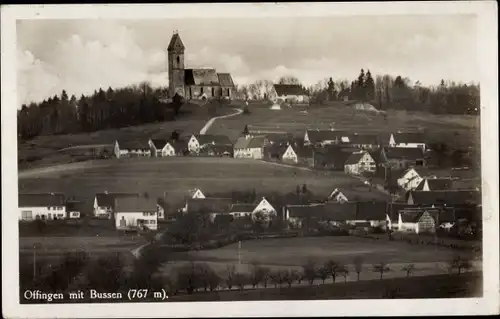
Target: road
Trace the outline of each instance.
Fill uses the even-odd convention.
[[[233,109],[237,112],[226,115],[215,117],[211,118],[204,126],[200,131],[200,135],[202,135],[206,134],[206,133],[217,119],[226,118],[238,115],[242,113],[243,111],[240,109],[235,109],[237,108]]]

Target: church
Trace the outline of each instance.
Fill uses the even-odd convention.
[[[208,99],[216,97],[231,98],[234,94],[235,86],[230,73],[217,73],[215,69],[211,68],[191,69],[186,69],[184,63],[184,58],[185,47],[178,33],[176,31],[171,39],[167,50],[168,56],[169,96],[172,97],[176,94],[188,99]]]

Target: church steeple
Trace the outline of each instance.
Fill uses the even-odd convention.
[[[185,48],[179,35],[177,31],[175,31],[172,37],[169,45],[167,49],[168,53],[168,66],[169,88],[169,96],[172,97],[177,94],[184,96],[185,73],[184,66],[184,52]]]
[[[167,51],[172,52],[176,51],[174,52],[183,53],[185,49],[185,48],[181,39],[179,35],[177,30],[175,30],[173,35],[172,37],[169,45]]]

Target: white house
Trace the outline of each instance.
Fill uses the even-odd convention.
[[[97,193],[95,196],[93,206],[93,213],[94,217],[99,218],[111,219],[113,215],[114,210],[115,198],[122,197],[138,197],[138,194],[126,193],[108,193],[107,191],[103,193]]]
[[[350,133],[345,131],[335,130],[332,128],[328,130],[310,129],[306,129],[304,136],[304,145],[330,145],[334,144],[337,145],[342,144],[346,144],[350,143]]]
[[[389,141],[389,147],[400,147],[415,148],[420,147],[424,152],[426,149],[426,145],[425,140],[423,134],[419,133],[398,132],[396,133],[391,133]]]
[[[423,178],[414,168],[410,168],[405,171],[401,177],[397,179],[397,184],[402,188],[407,191],[412,190],[418,187],[421,182],[422,182]]]
[[[307,92],[301,85],[295,84],[275,84],[273,85],[272,100],[276,103],[287,103],[291,104],[298,103],[309,103],[309,96]]]
[[[249,136],[239,137],[234,146],[234,158],[245,158],[258,159],[262,159],[264,155],[265,137],[263,136],[257,136],[253,137]]]
[[[149,144],[144,144],[140,142],[136,141],[120,141],[116,140],[114,147],[114,153],[117,158],[126,157],[137,157],[143,156],[147,157],[151,156],[151,150]]]
[[[423,209],[406,209],[399,212],[398,229],[400,231],[408,232],[412,232],[417,234],[422,233],[434,233],[436,229],[436,224],[435,217],[438,212],[437,210]],[[434,216],[430,215],[434,213]]]
[[[256,207],[256,204],[241,203],[237,203],[231,205],[229,212],[234,218],[239,218],[249,216],[251,216]]]
[[[328,201],[332,201],[340,203],[346,203],[348,202],[348,198],[337,188],[336,188],[328,195],[327,200]]]
[[[203,199],[207,197],[203,194],[203,193],[199,188],[193,189],[195,190],[190,191],[191,197],[193,199]]]
[[[83,209],[83,205],[84,203],[80,201],[67,201],[66,204],[66,211],[69,219],[78,219],[81,217],[81,213]]]
[[[158,224],[157,205],[154,200],[138,196],[136,197],[119,197],[115,198],[115,205],[114,216],[116,229],[120,230],[141,229],[157,230]]]
[[[209,134],[195,135],[193,134],[190,138],[188,142],[188,151],[195,154],[199,153],[201,149],[202,149],[208,145],[231,146],[232,144],[228,137],[223,135],[207,135]]]
[[[151,156],[154,157],[161,157],[174,156],[176,155],[176,151],[174,147],[172,142],[170,141],[158,139],[150,139],[148,143],[150,147],[151,151]]]
[[[366,172],[374,173],[376,170],[376,163],[372,156],[366,150],[361,152],[355,152],[350,155],[344,165],[344,172],[347,174],[360,175]]]
[[[288,146],[282,156],[282,160],[285,162],[299,163],[298,162],[298,156],[296,152],[294,150],[292,146],[293,145],[288,145]]]
[[[30,221],[38,219],[45,220],[63,219],[67,218],[65,202],[65,195],[57,193],[40,193],[36,194],[18,194],[19,220]]]
[[[275,208],[273,207],[265,197],[262,197],[261,201],[258,203],[252,212],[252,220],[255,221],[258,213],[262,214],[266,219],[268,219],[277,216],[277,212]]]

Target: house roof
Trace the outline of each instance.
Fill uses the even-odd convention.
[[[365,154],[365,152],[354,152],[349,156],[344,164],[347,165],[358,164],[359,162]]]
[[[396,143],[424,143],[425,139],[422,133],[414,132],[397,132],[399,133],[394,133],[394,138]]]
[[[388,202],[387,207],[388,214],[392,222],[398,222],[399,214],[399,212],[405,209],[410,208],[416,208],[419,206],[415,205],[409,205],[405,203],[389,203]]]
[[[120,149],[148,149],[150,148],[147,142],[143,141],[135,140],[120,140],[122,141],[117,141]]]
[[[167,140],[163,139],[151,139],[151,141],[154,146],[157,150],[160,150],[164,148],[167,143]]]
[[[349,137],[350,133],[344,131],[334,130],[318,130],[308,129],[306,130],[308,138],[311,143],[317,143],[325,141],[332,141],[341,140],[341,137]]]
[[[296,84],[274,84],[274,88],[278,96],[295,95],[307,95],[307,93],[305,89],[300,85]]]
[[[384,149],[387,158],[390,159],[406,159],[410,160],[423,159],[424,155],[422,149],[417,147],[417,148],[395,147],[389,147]]]
[[[218,75],[219,84],[222,86],[227,87],[234,87],[234,83],[232,78],[230,74],[228,73],[220,73],[216,74]]]
[[[70,212],[71,211],[75,211],[82,212],[84,209],[85,211],[85,202],[81,201],[67,201],[66,204],[66,211]]]
[[[130,212],[151,212],[157,210],[157,203],[154,199],[136,196],[119,196],[114,198],[115,204],[114,208],[115,212],[121,213]]]
[[[304,146],[300,146],[294,147],[292,146],[295,152],[299,158],[311,158],[313,157],[314,149],[310,147]]]
[[[230,145],[232,146],[232,143],[228,137],[224,135],[215,135],[205,134],[201,135],[197,134],[195,137],[200,145],[209,144]]]
[[[453,182],[451,179],[447,178],[426,178],[421,181],[421,182],[417,187],[415,190],[423,190],[426,180],[427,182],[430,190],[448,190],[452,189]]]
[[[34,193],[32,194],[18,194],[18,203],[19,207],[39,207],[60,206],[65,206],[65,195],[60,193],[40,193],[36,194]]]
[[[377,135],[375,134],[353,134],[349,137],[350,139],[350,143],[353,144],[372,145],[379,145],[379,140]]]
[[[179,50],[183,51],[185,48],[178,33],[175,33],[172,37],[169,44],[167,51],[178,50]]]
[[[357,207],[356,220],[368,220],[366,221],[375,220],[386,220],[387,206],[386,202],[358,202]]]
[[[324,209],[323,218],[330,220],[338,221],[356,220],[356,215],[357,207],[356,203],[329,203],[331,202],[325,204]]]
[[[324,204],[320,205],[315,204],[317,205],[287,205],[286,208],[287,209],[289,213],[289,217],[296,218],[306,218],[310,217],[323,218],[325,215],[325,206]]]
[[[189,213],[228,213],[232,204],[232,199],[228,198],[206,198],[204,199],[189,199],[187,202],[187,208]]]
[[[433,217],[436,222],[439,215],[439,211],[438,209],[428,208],[418,208],[416,209],[405,209],[401,211],[400,210],[401,218],[402,222],[407,223],[415,223],[419,221],[419,220],[426,211]]]
[[[208,68],[204,69],[185,69],[185,84],[188,85],[215,86],[219,86],[219,78],[215,69]]]
[[[241,212],[247,213],[254,212],[252,211],[256,208],[257,204],[247,203],[238,203],[236,204],[232,204],[230,208],[230,212],[234,213],[237,212]]]
[[[205,151],[208,152],[206,153],[211,152],[215,154],[219,154],[219,155],[228,153],[231,154],[233,153],[233,147],[230,145],[220,145],[206,144],[205,147]]]
[[[257,148],[261,148],[264,147],[265,136],[256,136],[254,137],[248,137],[250,138],[242,137],[238,138],[234,146],[235,149]]]
[[[97,201],[97,205],[100,207],[114,207],[115,202],[114,201],[115,198],[132,197],[139,197],[139,194],[133,193],[97,193],[96,196]]]
[[[454,205],[458,205],[472,203],[480,203],[481,201],[480,192],[473,190],[474,191],[464,190],[446,190],[444,191],[413,191],[408,193],[408,197],[410,193],[411,194],[414,204],[427,205],[440,205],[445,204],[450,206]]]
[[[481,180],[477,178],[475,179],[454,179],[452,182],[452,189],[459,190],[471,190],[480,189],[481,185]]]
[[[315,149],[314,154],[315,162],[319,164],[332,165],[337,168],[343,168],[346,161],[351,154],[351,153],[343,151],[342,147],[327,147],[320,149]]]

